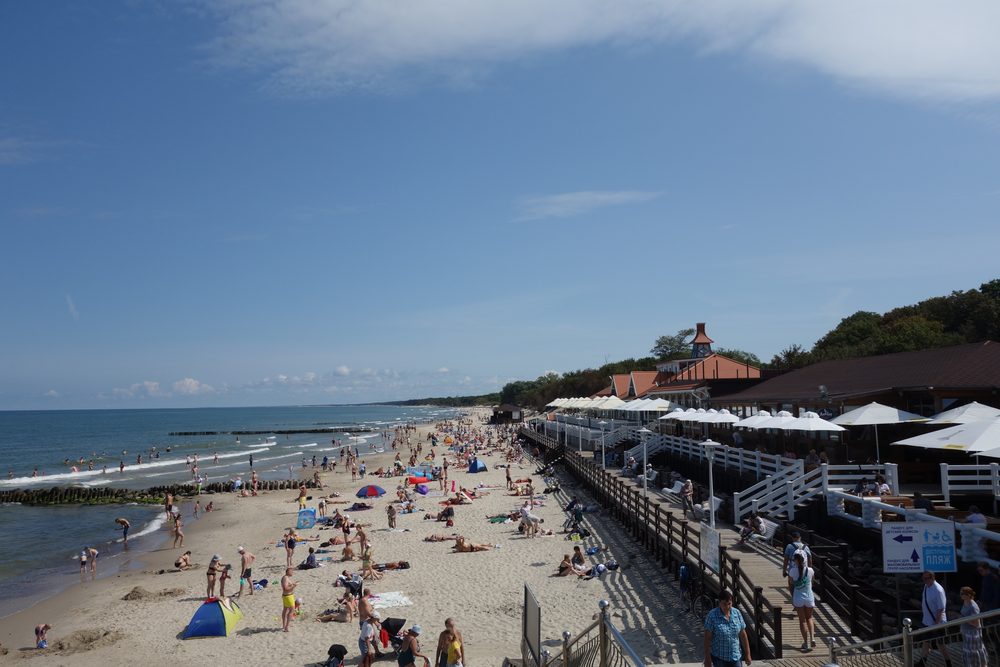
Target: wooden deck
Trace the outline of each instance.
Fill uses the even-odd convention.
[[[770,604],[782,607],[782,655],[784,660],[810,658],[800,663],[801,667],[810,667],[814,664],[822,665],[826,663],[828,638],[834,637],[841,646],[861,642],[859,638],[850,635],[850,626],[817,597],[817,605],[813,615],[817,644],[816,648],[802,649],[802,639],[797,616],[791,602],[791,595],[786,578],[781,577],[782,553],[776,549],[771,552],[765,547],[756,550],[748,545],[741,548],[734,546],[739,537],[739,530],[732,525],[718,520],[715,525],[720,532],[720,545],[727,547],[731,556],[740,559],[740,565],[755,585],[763,589],[763,596]],[[649,495],[663,506],[681,512],[680,504],[667,498],[662,492],[649,489]],[[796,663],[779,661],[774,664],[791,665]],[[817,663],[814,658],[825,658]],[[633,486],[642,487],[630,481]]]

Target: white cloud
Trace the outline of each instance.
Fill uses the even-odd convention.
[[[70,295],[66,294],[66,299],[68,307],[69,312],[74,319],[75,320],[79,320],[79,313]]]
[[[450,372],[448,368],[447,367],[443,367],[437,370],[438,375],[439,374],[446,374]]]
[[[552,217],[569,217],[579,215],[601,207],[616,205],[645,202],[657,197],[659,193],[635,191],[603,192],[596,191],[583,191],[547,196],[522,198],[518,203],[522,214],[515,220],[520,221],[534,220]]]
[[[173,383],[172,388],[174,393],[178,394],[191,396],[215,392],[214,388],[208,385],[200,383],[199,381],[189,378],[184,379]]]
[[[789,0],[666,2],[659,0],[621,0],[611,3],[594,0],[481,0],[472,3],[453,0],[392,0],[346,3],[339,0],[200,0],[219,18],[219,36],[207,46],[213,67],[247,68],[265,76],[265,87],[280,93],[308,96],[325,95],[351,89],[395,89],[415,74],[461,82],[480,77],[494,65],[584,47],[609,46],[623,50],[654,43],[684,43],[704,54],[729,53],[802,66],[840,80],[896,95],[947,100],[979,100],[1000,98],[1000,40],[995,39],[1000,18],[1000,4],[983,0],[949,3],[920,0],[813,2]]]
[[[46,392],[45,391],[44,396],[49,397],[59,397],[60,394],[56,391],[54,390],[50,390]]]
[[[336,368],[334,372],[336,375],[345,377],[350,375],[351,369],[346,366],[342,365]]]

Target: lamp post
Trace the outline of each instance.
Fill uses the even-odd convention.
[[[605,442],[605,430],[606,422],[602,420],[599,423],[602,433],[602,450],[601,448],[602,456],[602,472],[606,470],[606,465]]]
[[[647,494],[648,478],[646,472],[648,466],[647,443],[647,439],[652,433],[649,429],[643,428],[638,431],[641,438],[643,449],[643,467],[642,471],[643,479],[643,497],[646,498]]]
[[[715,526],[715,518],[716,510],[714,500],[714,461],[715,447],[720,444],[711,440],[707,440],[701,443],[708,460],[709,466],[709,491],[710,525],[714,530]]]

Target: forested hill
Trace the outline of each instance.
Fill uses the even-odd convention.
[[[762,362],[754,353],[739,349],[715,348],[718,353],[761,368],[795,369],[824,360],[859,357],[936,348],[988,340],[1000,340],[1000,279],[995,279],[975,289],[953,292],[949,295],[930,298],[913,305],[899,307],[882,314],[861,310],[844,319],[810,349],[796,343],[789,345],[767,362]],[[395,405],[418,405],[466,406],[505,403],[540,408],[558,397],[587,397],[609,386],[611,375],[628,373],[634,370],[653,370],[658,361],[688,357],[694,329],[682,329],[675,335],[663,335],[656,340],[649,356],[608,363],[596,369],[589,368],[558,374],[552,373],[530,380],[507,383],[500,392],[481,396],[418,399],[389,403]]]

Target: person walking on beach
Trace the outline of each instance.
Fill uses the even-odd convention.
[[[388,526],[390,530],[396,530],[396,520],[397,514],[395,506],[391,502],[387,507]]]
[[[115,523],[120,525],[120,527],[123,533],[123,543],[127,545],[128,534],[130,527],[130,523],[124,518],[115,519]]]
[[[924,584],[922,595],[923,625],[927,628],[947,622],[947,600],[944,588],[936,581],[935,574],[927,569],[922,576]],[[921,644],[920,657],[914,661],[914,667],[924,667],[927,658],[932,648],[938,648],[947,667],[951,666],[950,658],[946,644],[943,640],[945,632],[940,630],[940,634],[929,632],[927,640]]]
[[[299,495],[298,499],[299,509],[301,510],[306,508],[306,498],[307,492],[306,488],[304,484],[300,484],[299,489]]]
[[[708,613],[705,620],[703,644],[705,657],[704,662],[705,667],[739,667],[742,648],[742,660],[749,666],[752,662],[745,622],[740,611],[734,608],[731,594],[724,589],[719,595],[717,607]]]
[[[173,531],[174,529],[174,539],[173,548],[184,548],[184,539],[185,535],[182,531],[183,523],[179,515],[175,516]]]
[[[295,612],[295,606],[294,589],[299,583],[292,581],[293,568],[289,566],[286,570],[285,575],[281,578],[280,583],[282,590],[282,616],[283,632],[290,632],[290,624]]]
[[[419,653],[419,648],[417,638],[421,633],[421,629],[419,625],[414,625],[408,632],[401,645],[397,660],[399,667],[415,667],[415,658],[419,657],[424,660],[424,667],[429,667],[429,659],[425,656]]]
[[[372,611],[367,619],[361,623],[358,643],[361,656],[360,667],[370,667],[376,656],[376,635],[379,631],[380,614],[376,611]]]
[[[449,658],[447,635],[451,632],[457,642],[460,653],[462,657],[462,663],[464,667],[468,667],[465,657],[464,643],[461,632],[456,628],[452,618],[447,618],[444,623],[446,628],[440,633],[436,649],[434,664],[438,667],[447,667],[450,661]]]
[[[197,500],[195,506],[194,505],[193,517],[198,520],[198,517],[200,509],[200,500]]]
[[[165,497],[165,510],[167,517],[167,521],[171,520],[173,515],[172,511],[174,496],[168,492]]]
[[[241,598],[243,591],[245,585],[249,585],[250,589],[249,595],[253,596],[252,565],[256,558],[255,556],[240,546],[238,552],[241,558],[240,587],[236,597]]]

